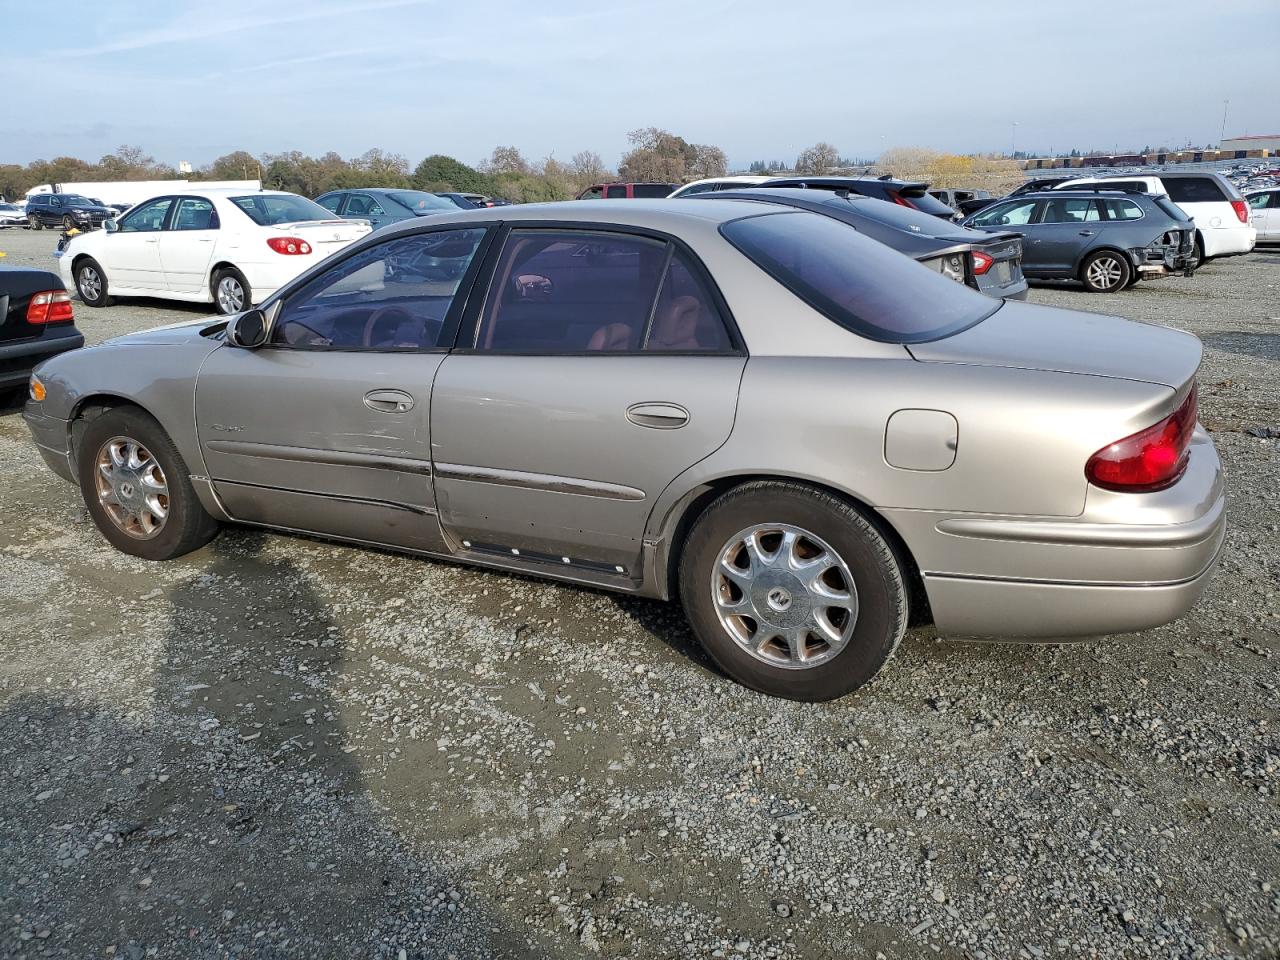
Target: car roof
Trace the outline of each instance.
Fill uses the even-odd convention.
[[[1141,197],[1153,198],[1165,195],[1119,189],[1073,189],[1068,187],[1056,189],[1039,191],[1032,191],[1013,197],[1001,198],[1001,202],[1006,200],[1017,202],[1036,199],[1087,198],[1094,198],[1101,197],[1110,199],[1120,197],[1130,198]]]

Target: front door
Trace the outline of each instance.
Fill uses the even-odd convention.
[[[106,236],[103,242],[104,259],[102,265],[107,275],[108,283],[130,288],[160,290],[165,288],[164,275],[160,251],[160,241],[174,198],[160,197],[142,204],[120,219],[117,231]]]
[[[699,262],[672,242],[626,233],[533,228],[512,230],[505,242],[471,340],[443,361],[432,395],[432,435],[437,501],[443,525],[464,550],[521,556],[550,563],[585,565],[617,574],[638,577],[645,523],[659,494],[676,476],[720,447],[731,431],[745,356],[725,320],[726,312]]]
[[[430,231],[389,240],[349,255],[282,300],[273,319],[269,342],[255,351],[224,345],[207,359],[196,386],[196,418],[206,470],[227,510],[237,519],[373,543],[431,551],[442,547],[431,486],[430,401],[432,383],[454,335],[461,306],[457,291],[469,286],[487,230],[479,227]]]
[[[219,219],[211,200],[198,197],[183,197],[177,199],[177,206],[168,227],[160,236],[160,254],[168,288],[175,291],[187,293],[198,293],[207,289],[208,272],[219,230]]]
[[[1044,202],[1042,213],[1029,233],[1037,245],[1037,258],[1044,267],[1056,273],[1069,273],[1078,262],[1081,252],[1096,244],[1102,218],[1095,198],[1062,198]]]

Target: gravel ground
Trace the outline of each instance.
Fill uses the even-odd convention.
[[[1280,957],[1280,739],[1276,734],[1280,653],[1280,442],[1248,431],[1280,424],[1280,252],[1262,252],[1104,298],[1064,285],[1035,288],[1031,299],[1190,328],[1206,342],[1200,407],[1229,471],[1231,526],[1219,576],[1186,619],[1150,633],[1065,645],[953,643],[913,630],[882,676],[852,697],[817,707],[764,698],[725,680],[696,649],[677,607],[314,541],[233,529],[183,560],[156,566],[115,553],[95,532],[74,490],[43,468],[12,403],[0,414],[0,955],[11,957],[767,957],[802,958]],[[77,309],[89,341],[202,313],[202,309],[131,300],[107,310]],[[54,234],[0,233],[10,263],[47,262]]]

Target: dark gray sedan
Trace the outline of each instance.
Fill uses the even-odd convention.
[[[774,188],[764,187],[693,194],[682,199],[707,201],[729,199],[774,203],[819,213],[847,223],[859,231],[957,282],[964,283],[986,295],[999,298],[1026,299],[1028,286],[1021,267],[1023,244],[1019,233],[978,231],[901,205],[852,193],[795,188]]]
[[[411,220],[415,218],[456,212],[457,206],[435,194],[422,191],[389,189],[361,189],[331,191],[318,197],[315,202],[345,219],[359,219],[368,221],[374,229],[390,224]]]

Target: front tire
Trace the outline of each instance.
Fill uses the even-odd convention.
[[[232,266],[219,271],[214,275],[211,285],[215,306],[221,315],[230,315],[252,308],[252,291],[244,275]]]
[[[37,231],[43,230],[44,226],[38,215],[34,217],[29,217],[29,223],[30,229]]]
[[[111,409],[87,424],[77,449],[78,480],[88,511],[105,538],[121,552],[148,560],[167,560],[182,556],[208,543],[218,532],[218,522],[204,510],[194,491],[186,465],[169,436],[152,417],[135,407]]]
[[[71,216],[68,215],[63,217],[62,224],[65,231],[70,231],[75,228],[75,222]]]
[[[84,303],[92,308],[109,306],[112,301],[108,293],[107,279],[100,265],[91,258],[86,258],[75,264],[74,275],[77,292]]]
[[[1119,291],[1128,286],[1134,272],[1127,258],[1119,252],[1108,250],[1103,250],[1089,256],[1084,262],[1081,268],[1080,278],[1089,292],[1106,293]]]
[[[845,501],[829,493],[794,482],[759,481],[738,486],[718,499],[701,515],[690,532],[680,562],[680,593],[687,617],[704,648],[725,673],[747,687],[775,696],[807,702],[825,701],[848,694],[870,680],[894,652],[905,630],[908,613],[907,587],[901,565],[891,546],[868,519]]]

